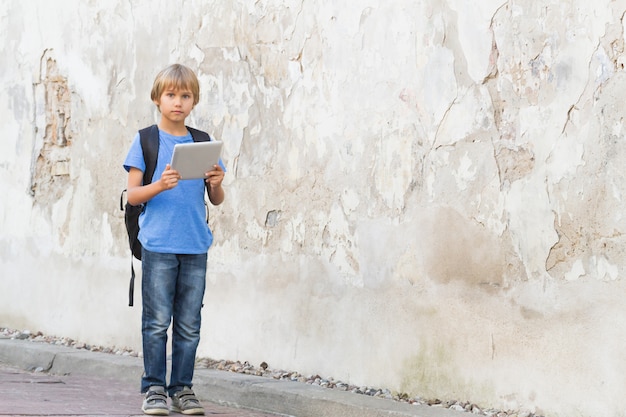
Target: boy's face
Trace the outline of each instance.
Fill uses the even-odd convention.
[[[163,116],[173,122],[184,122],[184,121],[194,107],[194,97],[191,91],[183,89],[166,88],[158,99],[154,101]]]

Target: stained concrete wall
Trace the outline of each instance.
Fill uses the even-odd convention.
[[[148,92],[156,71],[175,61],[196,69],[202,85],[201,99],[189,122],[225,141],[227,202],[210,211],[217,242],[211,247],[200,356],[270,363],[272,367],[320,374],[356,384],[385,387],[428,398],[469,400],[485,407],[526,409],[551,416],[625,416],[626,358],[622,351],[626,334],[625,281],[625,142],[624,1],[475,1],[446,0],[337,2],[333,1],[30,1],[0,3],[0,138],[0,277],[0,325],[69,337],[89,343],[140,348],[140,307],[126,307],[130,262],[118,197],[126,179],[121,163],[137,129],[158,120]]]

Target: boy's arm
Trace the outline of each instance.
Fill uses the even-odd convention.
[[[168,164],[162,174],[160,179],[142,187],[143,179],[143,173],[140,169],[132,167],[129,170],[127,186],[127,200],[132,205],[138,205],[148,201],[161,192],[167,190],[174,188],[177,185],[180,178],[178,171],[171,169],[169,164]]]
[[[208,192],[210,202],[215,206],[219,205],[224,201],[225,195],[222,185],[222,183],[224,176],[224,171],[219,165],[215,165],[213,171],[207,172],[207,179],[205,180],[210,186]]]

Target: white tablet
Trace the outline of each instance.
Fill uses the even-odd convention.
[[[214,169],[214,165],[218,165],[221,154],[223,141],[206,141],[204,142],[196,142],[180,144],[175,144],[171,162],[171,167],[179,172],[181,179],[205,179],[205,173]]]

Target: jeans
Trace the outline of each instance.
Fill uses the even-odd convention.
[[[141,392],[145,393],[152,386],[163,386],[170,395],[186,386],[191,388],[195,364],[196,352],[200,337],[201,311],[206,284],[206,274],[207,254],[193,255],[182,255],[151,252],[144,248],[142,254],[142,330],[144,373],[141,383]],[[168,337],[167,332],[172,322],[172,356],[170,382],[168,387],[166,379],[166,348]]]

